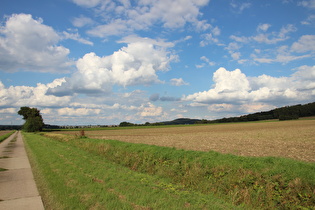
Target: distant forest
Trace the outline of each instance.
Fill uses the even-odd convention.
[[[268,111],[254,113],[237,117],[232,117],[213,120],[201,119],[180,118],[170,121],[159,122],[153,123],[146,122],[145,124],[136,124],[128,122],[122,122],[118,125],[121,127],[134,126],[147,126],[170,125],[174,125],[197,124],[208,124],[217,123],[238,122],[242,122],[255,121],[276,119],[283,120],[290,120],[297,119],[301,117],[315,116],[315,102],[302,105],[300,104],[291,106],[287,106],[275,109]],[[22,125],[0,125],[0,130],[17,130],[21,129]],[[46,129],[59,129],[64,128],[67,126],[47,125],[47,124],[43,127]],[[71,126],[74,127],[80,128],[87,127],[92,127],[90,126]],[[107,127],[106,125],[98,126],[99,127]]]
[[[201,123],[213,123],[234,122],[243,122],[252,121],[269,120],[273,119],[286,120],[292,120],[297,119],[301,117],[304,117],[315,116],[315,102],[311,103],[310,103],[302,105],[300,104],[291,106],[287,106],[279,108],[274,109],[269,111],[259,112],[238,117],[236,117],[224,118],[210,121],[206,120],[201,120],[200,124]]]
[[[159,122],[155,123],[150,123],[148,122],[144,124],[135,124],[127,122],[122,122],[119,126],[123,127],[128,126],[132,126],[165,125],[169,125],[192,124],[209,124],[216,123],[239,122],[247,122],[251,121],[270,120],[274,119],[285,120],[290,120],[297,119],[301,117],[315,116],[315,102],[302,105],[300,104],[291,106],[287,106],[275,109],[268,111],[254,113],[237,117],[232,117],[213,120],[201,119],[203,120],[197,119],[181,118],[170,121]]]

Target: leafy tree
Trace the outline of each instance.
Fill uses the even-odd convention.
[[[119,125],[119,127],[123,127],[134,126],[135,124],[129,122],[123,121],[125,122],[121,122]]]
[[[18,112],[19,115],[22,115],[24,120],[26,120],[23,126],[23,130],[27,132],[32,132],[41,131],[44,125],[44,123],[41,115],[39,110],[35,108],[25,107],[21,107],[19,111]]]

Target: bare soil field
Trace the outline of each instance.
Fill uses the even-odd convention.
[[[211,150],[223,153],[227,153],[244,156],[271,156],[291,158],[304,161],[315,162],[315,118],[306,120],[283,121],[244,123],[233,123],[193,126],[153,128],[107,130],[91,131],[85,131],[86,136],[90,138],[109,139],[135,143],[141,143],[161,146],[174,147],[179,149],[192,150],[207,151]],[[71,133],[66,131],[58,132],[59,133]],[[79,132],[71,132],[74,134]]]
[[[4,135],[8,133],[12,132],[12,130],[1,130],[0,132],[0,136]]]

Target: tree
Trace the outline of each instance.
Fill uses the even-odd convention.
[[[21,107],[19,111],[18,112],[19,115],[22,115],[24,120],[26,120],[23,126],[23,130],[27,132],[31,132],[42,131],[44,124],[42,117],[39,110],[35,108],[25,107]]]

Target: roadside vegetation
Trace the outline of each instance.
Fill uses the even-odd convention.
[[[6,139],[14,133],[16,131],[1,131],[0,134],[0,143]]]
[[[233,205],[215,196],[211,193],[204,194],[200,192],[189,189],[180,184],[174,183],[168,178],[150,174],[131,169],[115,162],[96,152],[91,152],[85,148],[76,146],[73,141],[86,140],[90,141],[90,139],[74,139],[70,140],[62,134],[57,137],[47,137],[36,134],[28,133],[23,133],[28,153],[30,158],[36,181],[46,209],[185,209],[236,209]]]
[[[123,142],[112,140],[91,139],[81,134],[76,136],[51,133],[34,134],[24,133],[27,147],[44,202],[47,209],[113,209],[233,209],[237,208],[248,209],[312,209],[315,205],[315,164],[290,159],[267,157],[243,157],[215,152],[189,151],[173,148]]]

